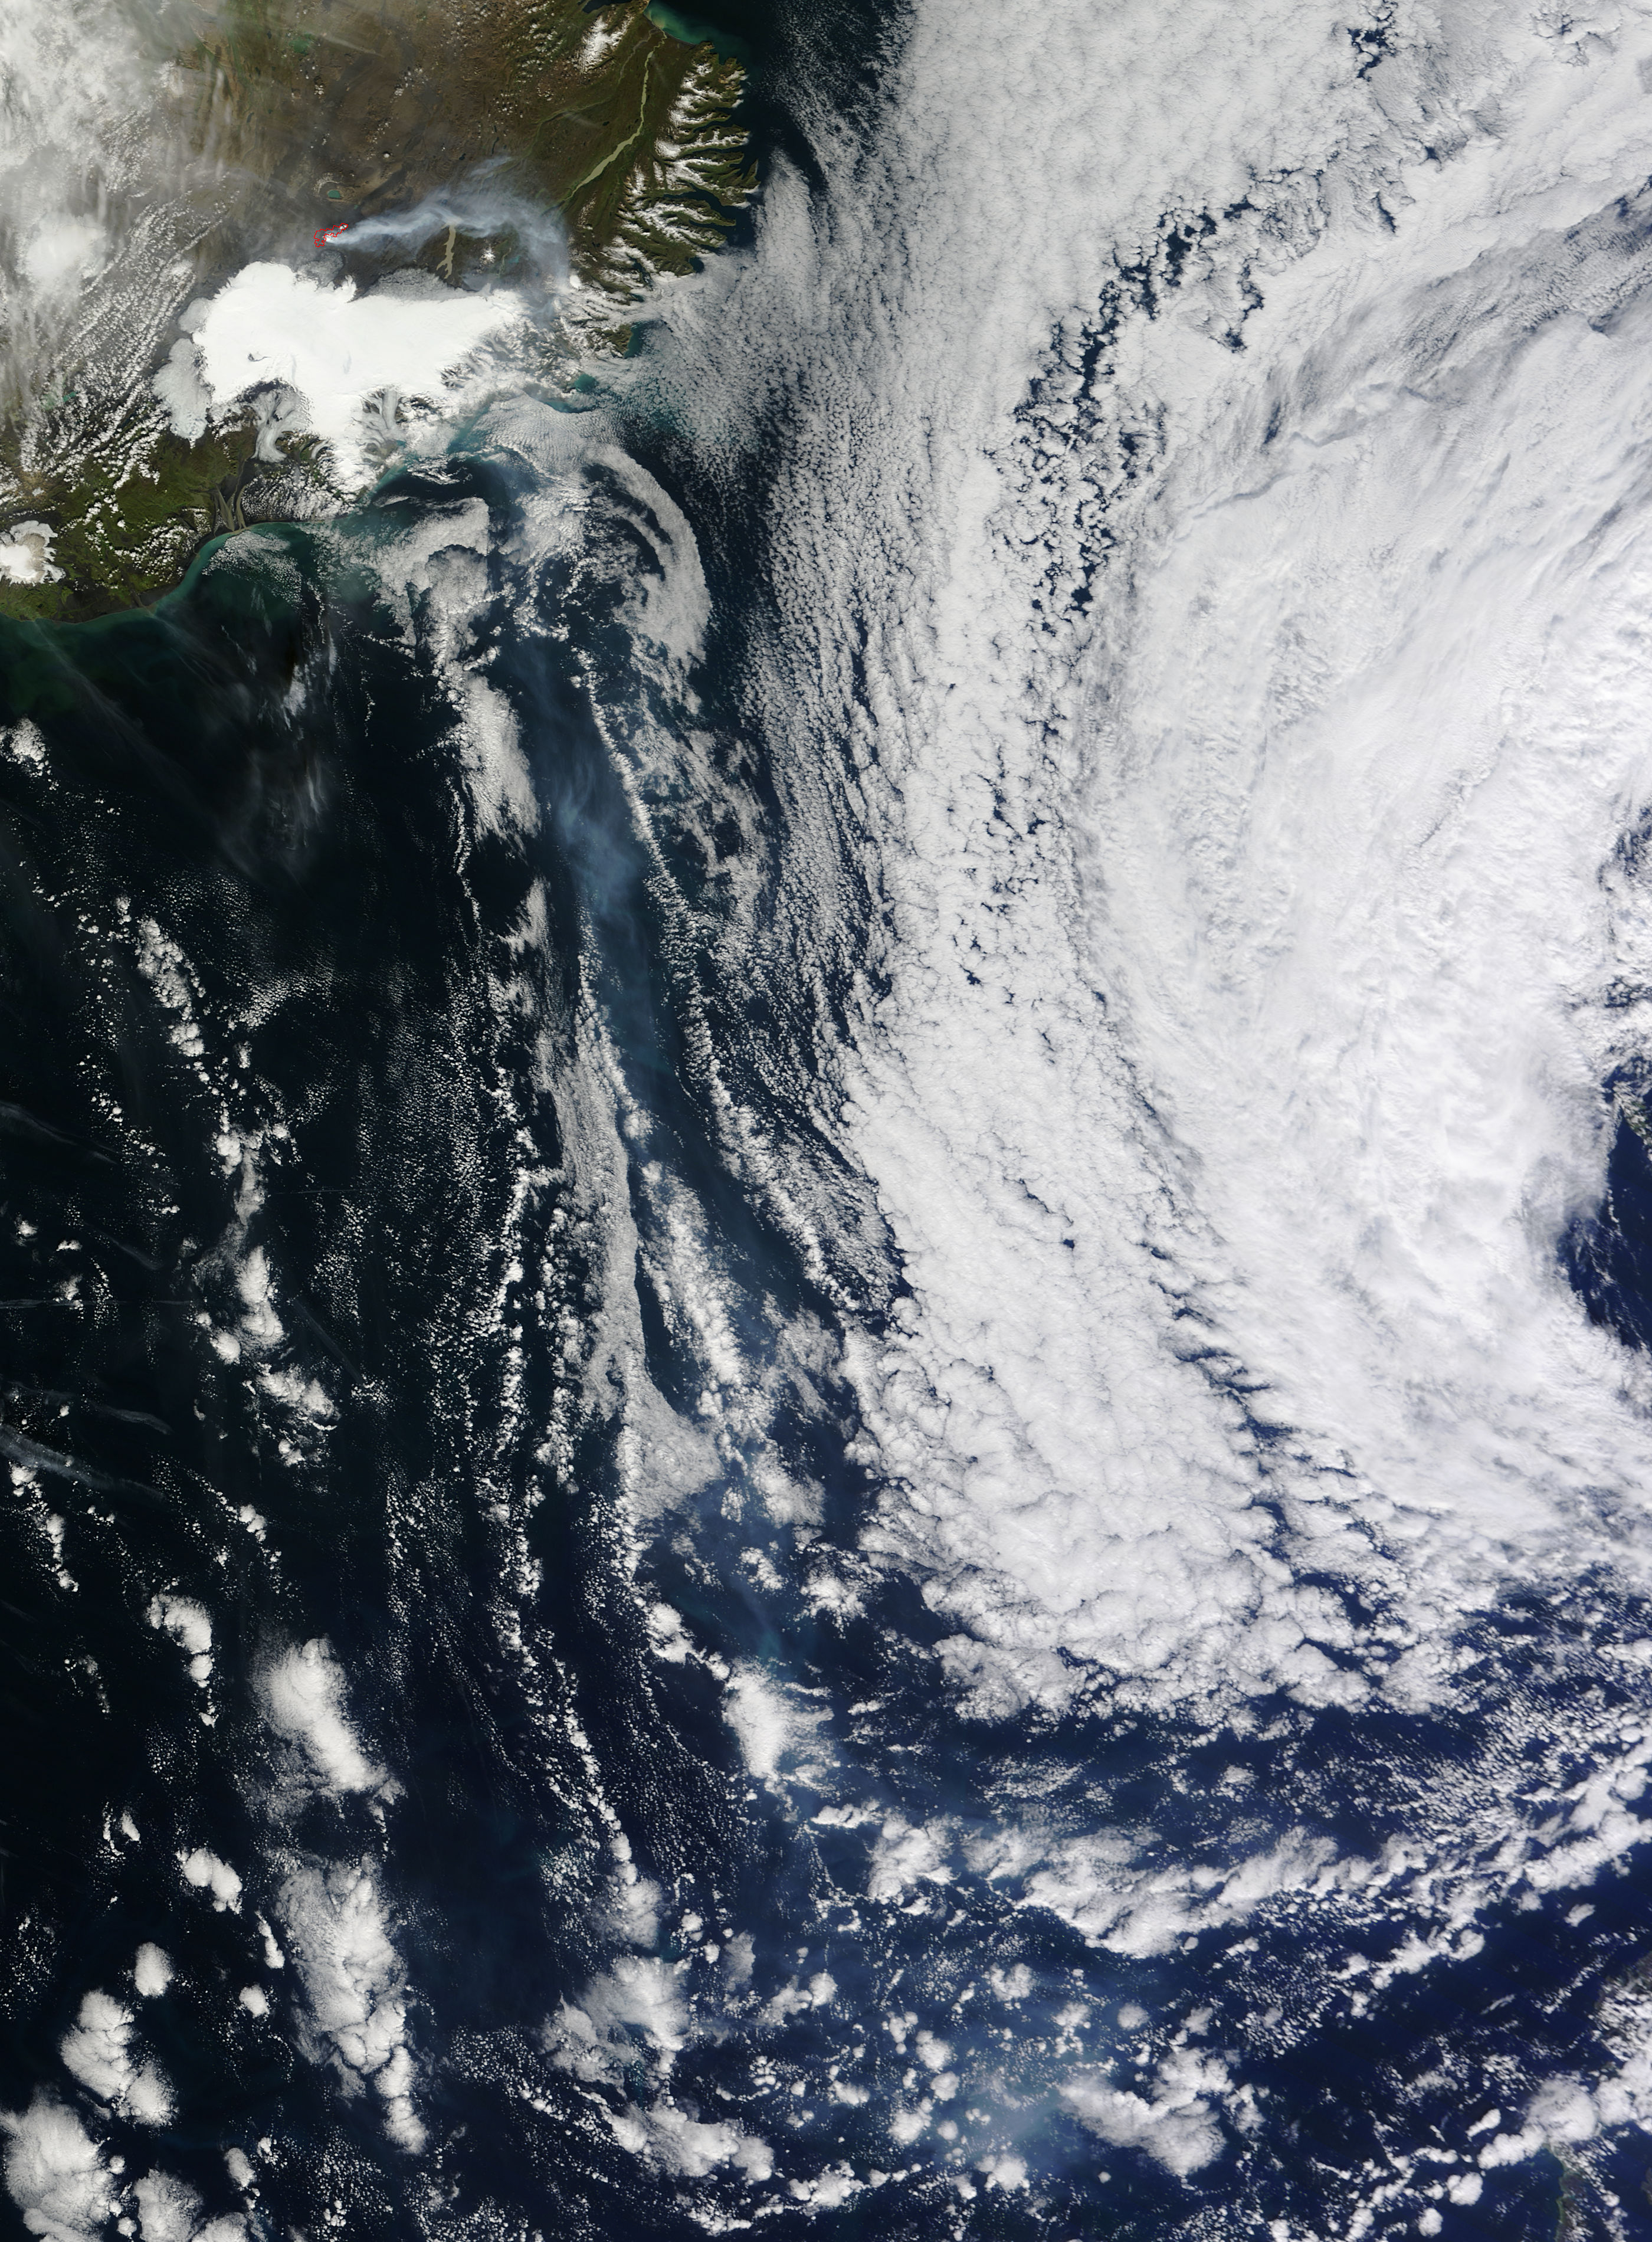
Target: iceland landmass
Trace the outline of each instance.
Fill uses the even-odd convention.
[[[0,616],[84,620],[149,601],[176,583],[203,540],[219,531],[330,510],[350,494],[326,444],[254,396],[192,413],[168,401],[168,363],[190,359],[191,324],[230,278],[260,258],[296,265],[319,284],[473,291],[517,281],[553,288],[560,302],[533,373],[553,393],[588,384],[592,356],[625,349],[635,306],[661,274],[682,273],[723,240],[753,183],[738,108],[745,75],[734,44],[655,0],[464,0],[455,7],[422,0],[232,0],[210,11],[191,10],[191,34],[156,69],[157,101],[130,126],[149,141],[149,191],[89,180],[86,238],[104,245],[67,309],[34,321],[14,309],[9,359],[0,373]],[[389,393],[381,402],[380,453],[393,457],[399,421],[418,405]],[[534,223],[555,213],[558,272],[547,277]],[[398,232],[395,214],[424,211],[429,223]]]

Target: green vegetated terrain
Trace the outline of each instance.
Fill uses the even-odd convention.
[[[212,534],[303,511],[314,473],[303,453],[279,469],[261,468],[254,455],[256,431],[251,414],[234,415],[191,444],[178,438],[146,399],[121,417],[70,471],[57,475],[30,469],[18,460],[15,429],[0,432],[0,468],[24,502],[6,507],[15,520],[44,522],[55,531],[50,558],[56,576],[38,585],[0,581],[0,614],[52,621],[85,620],[144,603],[177,582],[204,540]]]
[[[406,206],[494,163],[511,188],[564,214],[575,269],[588,284],[626,292],[655,272],[682,272],[721,239],[752,184],[742,136],[733,121],[744,77],[737,59],[717,52],[708,29],[661,5],[631,0],[590,10],[580,0],[386,0],[369,8],[348,0],[232,0],[205,22],[185,75],[193,139],[225,160],[244,164],[320,225]]]
[[[723,240],[754,181],[736,111],[745,80],[737,50],[689,12],[641,0],[231,0],[198,12],[193,43],[177,57],[169,129],[206,161],[186,232],[185,293],[208,293],[252,257],[309,255],[313,230],[415,206],[426,196],[482,177],[497,191],[562,216],[574,275],[567,379],[576,379],[580,352],[626,348],[630,308],[658,274],[684,272]],[[336,503],[317,446],[285,439],[279,466],[255,458],[255,416],[238,413],[191,444],[175,435],[150,387],[151,352],[138,366],[56,362],[47,399],[20,397],[0,419],[0,543],[11,525],[37,520],[52,530],[52,581],[0,586],[0,614],[61,621],[97,616],[154,598],[177,581],[205,536],[254,520],[288,518]],[[509,279],[513,244],[453,230],[424,243],[413,261],[457,285],[480,258]],[[336,252],[362,285],[415,252],[355,256],[346,234]]]

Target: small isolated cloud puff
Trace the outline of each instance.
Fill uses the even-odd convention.
[[[789,1723],[785,1704],[764,1675],[749,1667],[736,1673],[728,1686],[723,1715],[735,1733],[752,1775],[763,1780],[774,1775],[788,1739]]]
[[[76,2024],[65,2036],[58,2051],[65,2067],[91,2094],[149,2125],[164,2125],[172,2113],[172,2098],[167,2084],[153,2064],[135,2063],[129,2046],[134,2021],[131,2011],[110,1995],[92,1990],[83,1999]]]
[[[386,1785],[386,1771],[366,1759],[344,1715],[345,1676],[327,1642],[319,1638],[283,1655],[265,1668],[259,1683],[269,1723],[278,1735],[301,1748],[317,1784],[335,1796],[379,1790]]]
[[[193,2189],[174,2176],[157,2172],[138,2179],[133,2191],[138,2203],[141,2242],[245,2242],[246,2223],[237,2214],[202,2220],[202,2202]]]
[[[1222,2138],[1210,2098],[1223,2091],[1229,2083],[1225,2069],[1214,2059],[1180,2054],[1163,2067],[1155,2083],[1152,2100],[1114,2087],[1103,2073],[1075,2073],[1059,2088],[1060,2095],[1084,2125],[1115,2147],[1139,2147],[1181,2178],[1208,2165],[1221,2151]]]
[[[151,1626],[171,1635],[187,1654],[191,1678],[204,1687],[212,1673],[212,1627],[210,1616],[202,1606],[185,1597],[168,1591],[154,1597],[146,1614]]]
[[[167,362],[158,372],[151,386],[167,413],[173,433],[187,442],[197,441],[205,432],[213,396],[200,375],[197,350],[191,339],[185,336],[173,343]]]
[[[40,221],[22,252],[21,263],[27,278],[44,294],[69,293],[96,275],[108,261],[109,242],[104,230],[91,219],[57,215]]]
[[[413,2152],[423,2147],[426,2131],[412,2104],[413,2061],[408,2049],[405,1970],[389,1934],[382,1901],[368,1863],[321,1870],[308,1868],[290,1877],[283,1889],[281,1910],[298,1961],[309,2007],[303,2026],[307,2054],[331,2060],[347,2091],[357,2091],[369,2083],[382,2100],[386,2130],[398,2145]]]
[[[25,2113],[0,2113],[0,2126],[10,2138],[4,2158],[5,2185],[29,2232],[58,2242],[80,2242],[100,2230],[114,2209],[110,2178],[99,2145],[88,2136],[77,2118],[51,2095],[37,2095]]]
[[[139,1947],[134,1958],[133,1973],[136,1988],[139,1995],[145,1998],[155,1998],[165,1993],[171,1980],[173,1970],[171,1959],[159,1946],[152,1943],[145,1943]]]
[[[585,1990],[581,2004],[564,2002],[546,2032],[546,2045],[558,2066],[586,2080],[620,2078],[645,2050],[652,2053],[662,2077],[687,2042],[686,2017],[675,1971],[657,1958],[622,1955]]]
[[[782,1760],[802,1773],[799,1760],[815,1742],[816,1732],[829,1716],[822,1708],[800,1704],[796,1695],[784,1692],[765,1671],[747,1664],[735,1672],[727,1686],[723,1707],[724,1718],[735,1731],[751,1775],[761,1780],[771,1780],[782,1771]]]
[[[178,1859],[185,1879],[198,1890],[211,1890],[216,1911],[239,1910],[242,1883],[238,1874],[204,1846]]]
[[[1597,2094],[1578,2079],[1566,2076],[1546,2082],[1534,2096],[1519,2133],[1499,2132],[1480,2152],[1477,2161],[1486,2169],[1520,2162],[1542,2151],[1559,2151],[1592,2138],[1603,2124],[1636,2124],[1645,2129],[1652,2111],[1646,2089],[1652,2081],[1652,2066],[1643,2048],[1617,2078],[1603,2082]]]
[[[753,2182],[765,2181],[773,2175],[773,2158],[768,2145],[759,2138],[748,2135],[733,2121],[702,2122],[695,2120],[671,2103],[662,2102],[644,2111],[628,2104],[621,2113],[605,2112],[618,2143],[634,2154],[645,2157],[675,2175],[690,2178],[703,2178],[721,2165],[734,2164]]]

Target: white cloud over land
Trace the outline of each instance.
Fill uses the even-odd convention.
[[[280,392],[279,425],[318,436],[331,447],[338,472],[346,481],[359,480],[366,467],[365,446],[375,424],[384,431],[383,399],[420,398],[439,405],[453,395],[467,360],[524,318],[522,300],[508,291],[469,292],[398,275],[364,295],[348,279],[335,285],[283,265],[261,262],[244,268],[214,298],[185,314],[193,342],[177,345],[156,386],[180,433],[198,433],[209,410],[218,412],[258,392]]]

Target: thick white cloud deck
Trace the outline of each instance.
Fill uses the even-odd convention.
[[[1179,1694],[1287,1684],[1307,1702],[1428,1689],[1427,1638],[1535,1561],[1566,1575],[1603,1554],[1590,1490],[1631,1500],[1652,1462],[1638,1371],[1583,1321],[1555,1258],[1567,1222],[1599,1195],[1610,1129],[1597,1085],[1637,1025],[1602,999],[1626,932],[1600,880],[1649,786],[1634,648],[1642,630],[1638,250],[1616,245],[1605,203],[1652,163],[1646,17],[1562,33],[1460,9],[1424,50],[1400,40],[1373,70],[1333,17],[1259,8],[1244,27],[1145,8],[1064,14],[1029,49],[1007,17],[919,15],[905,53],[898,125],[808,240],[779,180],[766,216],[768,258],[716,289],[716,312],[803,362],[843,410],[811,426],[780,503],[785,627],[774,680],[831,617],[871,647],[863,710],[828,641],[819,737],[875,741],[850,795],[876,840],[887,979],[843,1062],[843,1143],[874,1179],[912,1292],[895,1332],[856,1357],[871,1460],[902,1482],[873,1545],[930,1569],[933,1598],[968,1628],[950,1655],[989,1703],[1071,1694],[1064,1650]],[[1332,1569],[1393,1598],[1423,1646],[1396,1663],[1299,1573]],[[1601,245],[1576,311],[1547,314],[1589,251]],[[869,244],[900,214],[900,265],[876,264]],[[1106,379],[1067,371],[1086,333]]]

